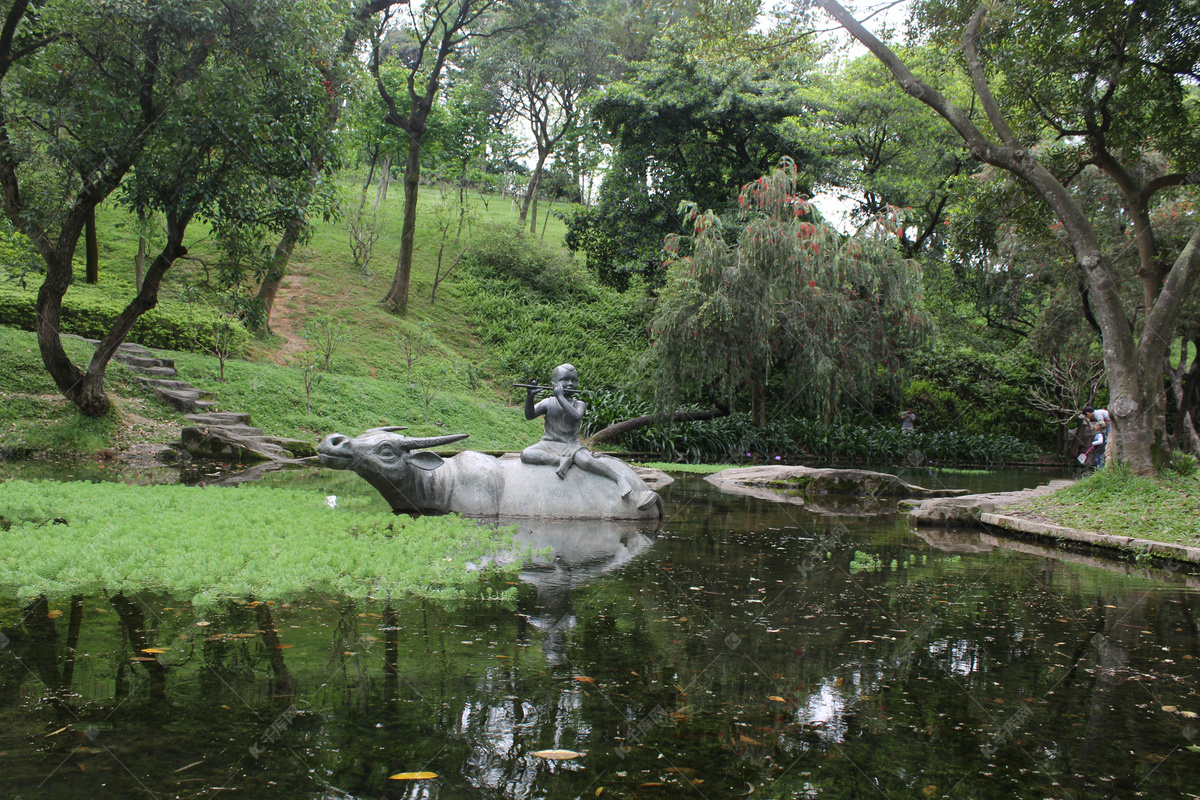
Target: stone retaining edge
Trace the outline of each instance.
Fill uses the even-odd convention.
[[[984,512],[980,514],[979,521],[985,525],[1056,539],[1065,539],[1102,547],[1142,551],[1158,557],[1200,563],[1200,548],[1123,536],[1118,536],[1078,530],[1057,525],[1042,523],[1001,514]]]

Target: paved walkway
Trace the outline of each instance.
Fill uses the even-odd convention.
[[[983,527],[993,531],[1009,531],[1059,541],[1068,541],[1129,552],[1144,553],[1159,558],[1200,564],[1200,548],[1131,537],[1084,531],[1026,518],[1006,511],[1035,497],[1059,490],[1075,482],[1067,480],[1056,480],[1035,488],[1012,492],[973,495],[951,498],[936,498],[923,501],[909,513],[910,525],[919,526]]]

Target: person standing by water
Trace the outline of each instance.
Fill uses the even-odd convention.
[[[900,416],[901,430],[909,431],[914,430],[914,427],[916,416],[912,409],[908,407]]]
[[[1104,468],[1111,437],[1112,424],[1109,412],[1105,409],[1097,409],[1089,405],[1084,407],[1082,416],[1088,422],[1090,427],[1103,435],[1103,442],[1096,461],[1097,468]],[[1100,424],[1104,427],[1096,427]]]

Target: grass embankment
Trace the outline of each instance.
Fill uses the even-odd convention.
[[[250,412],[253,423],[271,434],[314,440],[335,430],[353,435],[373,425],[403,425],[416,437],[465,431],[475,449],[516,449],[537,440],[542,426],[526,422],[519,408],[508,407],[510,374],[501,377],[468,323],[472,297],[462,284],[444,283],[435,302],[428,300],[437,261],[437,237],[426,214],[419,232],[408,314],[401,317],[386,312],[379,303],[389,284],[399,244],[399,199],[391,198],[381,208],[383,235],[375,248],[374,274],[364,275],[350,265],[347,233],[336,223],[315,222],[312,239],[295,253],[272,315],[273,336],[253,341],[244,357],[228,361],[222,383],[216,357],[159,349],[161,356],[175,359],[182,380],[213,393],[219,409]],[[105,419],[82,418],[63,400],[42,365],[33,334],[0,327],[0,453],[9,456],[87,454],[106,449],[120,450],[131,440],[167,441],[176,437],[179,415],[136,386],[127,368],[110,362],[105,387],[117,402],[116,413]],[[132,217],[116,207],[100,208],[100,284],[88,289],[124,302],[132,297],[132,262],[138,246]],[[192,255],[168,272],[160,292],[160,304],[179,307],[184,297],[219,304],[213,244],[198,225],[188,245]],[[308,394],[302,371],[290,366],[314,346],[304,338],[305,325],[320,314],[334,317],[343,327],[330,370]],[[492,199],[487,205],[476,202],[474,228],[516,220],[508,204]],[[86,365],[92,350],[81,341],[63,340],[75,364]],[[401,350],[405,337],[422,339],[422,354],[410,365]],[[562,222],[551,218],[546,240],[562,241]],[[464,245],[450,238],[443,263],[450,264]],[[164,436],[142,419],[177,427]],[[439,193],[431,187],[423,192],[423,203],[437,203]],[[27,278],[32,296],[39,276]]]
[[[510,530],[485,527],[455,516],[410,518],[369,510],[372,498],[346,498],[330,509],[319,494],[254,486],[227,489],[76,482],[32,482],[11,480],[0,483],[0,586],[23,599],[42,594],[58,596],[99,591],[110,593],[161,590],[202,605],[224,598],[281,599],[309,591],[325,591],[353,597],[417,595],[447,599],[470,596],[498,600],[504,593],[483,580],[484,573],[467,567],[487,553],[512,546]]]
[[[738,466],[734,464],[695,464],[664,462],[639,462],[637,466],[657,469],[667,472],[677,472],[701,474],[712,474]]]
[[[1008,512],[1019,511],[1050,523],[1080,530],[1118,536],[1126,536],[1200,547],[1200,477],[1167,471],[1158,476],[1148,477],[1136,475],[1122,465],[1116,465],[1096,472],[1068,488],[1036,499]]]

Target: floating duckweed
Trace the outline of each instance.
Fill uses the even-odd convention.
[[[511,529],[496,530],[456,515],[411,517],[328,508],[323,493],[257,487],[203,488],[176,485],[132,486],[115,483],[9,481],[0,483],[0,586],[23,598],[44,594],[60,595],[101,590],[109,592],[159,589],[194,598],[199,605],[226,597],[278,598],[316,590],[353,596],[410,594],[448,599],[481,595],[498,600],[513,593],[480,591],[487,576],[466,566],[498,548],[511,547]]]

